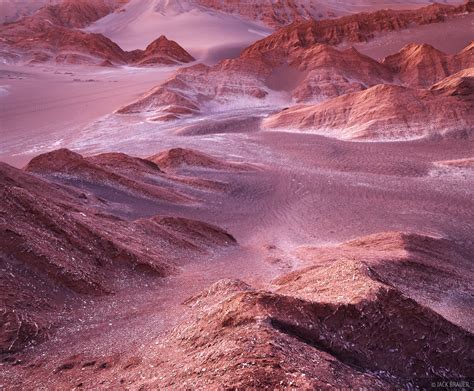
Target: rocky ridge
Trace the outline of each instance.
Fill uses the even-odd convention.
[[[104,154],[85,158],[78,154],[67,150],[59,150],[35,157],[23,171],[4,164],[0,166],[1,194],[0,257],[2,261],[1,277],[6,287],[0,291],[3,311],[0,332],[0,348],[2,353],[15,351],[34,341],[46,338],[58,312],[67,301],[85,295],[100,295],[114,291],[116,282],[130,275],[151,274],[161,278],[175,274],[188,256],[200,256],[237,244],[232,236],[218,227],[199,221],[166,215],[123,214],[128,209],[140,210],[140,205],[156,204],[155,209],[166,210],[165,205],[181,205],[199,201],[184,193],[196,195],[206,184],[191,176],[184,177],[174,174],[166,174],[153,162],[120,154]],[[168,188],[172,182],[181,192]],[[208,183],[204,191],[212,191]]]
[[[355,49],[340,50],[332,46],[345,41],[357,42],[371,39],[379,32],[403,29],[414,24],[440,23],[448,17],[472,11],[472,3],[468,2],[462,6],[434,5],[411,11],[398,11],[388,10],[359,14],[332,20],[299,22],[283,28],[245,49],[238,58],[222,61],[214,66],[200,64],[178,70],[171,78],[148,92],[136,101],[118,109],[118,114],[143,114],[152,121],[171,121],[205,112],[219,111],[229,107],[286,107],[298,103],[318,103],[347,94],[364,91],[378,85],[394,84],[412,88],[426,88],[457,72],[472,66],[474,59],[471,44],[456,55],[446,55],[429,45],[411,44],[380,62],[361,54]],[[413,96],[424,95],[413,92]],[[406,127],[402,132],[410,133]]]
[[[263,121],[264,128],[277,128],[281,130],[307,130],[337,138],[377,140],[399,140],[442,135],[469,135],[473,125],[471,91],[469,87],[469,77],[463,76],[474,63],[474,54],[471,44],[456,55],[446,55],[429,45],[408,45],[399,52],[379,62],[361,54],[356,49],[340,50],[326,44],[315,44],[305,49],[295,49],[289,55],[281,49],[262,53],[249,52],[234,60],[226,60],[212,67],[200,64],[179,70],[176,74],[135,102],[119,109],[118,114],[143,114],[155,121],[168,121],[209,111],[222,109],[229,105],[272,107],[298,105],[287,108]],[[463,83],[455,86],[449,97],[440,92],[448,83]]]
[[[142,349],[138,360],[135,352],[112,359],[107,371],[95,371],[93,377],[84,374],[84,363],[100,363],[101,358],[93,356],[77,356],[69,359],[66,375],[56,377],[61,383],[68,386],[79,379],[86,388],[98,383],[113,387],[120,383],[147,389],[175,387],[194,388],[219,388],[223,385],[234,388],[292,388],[305,389],[361,386],[379,390],[429,386],[433,378],[466,380],[470,377],[469,355],[474,343],[465,301],[469,299],[472,288],[465,274],[472,275],[468,249],[453,241],[420,234],[396,232],[384,232],[354,239],[332,247],[301,247],[296,252],[304,264],[303,268],[281,276],[265,289],[258,289],[238,280],[223,279],[183,302],[186,314],[183,320],[162,338]],[[451,312],[438,305],[440,298],[448,292],[458,299],[451,304]],[[458,317],[455,310],[460,308],[465,317]]]
[[[471,137],[474,123],[474,117],[472,113],[472,92],[470,100],[460,99],[455,95],[443,96],[430,91],[413,89],[394,85],[377,85],[366,90],[345,95],[314,105],[297,105],[266,118],[263,122],[263,127],[283,130],[312,132],[341,139],[356,140],[406,140],[430,137]]]
[[[317,3],[305,0],[282,0],[277,2],[269,0],[247,0],[244,7],[241,1],[232,0],[223,2],[214,0],[196,0],[196,3],[201,6],[226,13],[235,14],[250,20],[262,22],[267,25],[277,28],[296,22],[303,22],[309,20],[314,20],[334,18],[366,10],[368,11],[372,10],[390,8],[408,4],[402,2],[398,5],[396,1],[353,1],[348,4],[342,4],[329,0],[318,1]],[[420,7],[429,2],[419,1],[418,3]]]
[[[472,333],[456,323],[468,324],[468,314],[461,322],[457,317],[447,319],[434,308],[440,297],[448,290],[468,299],[471,288],[458,270],[469,262],[468,253],[451,241],[417,234],[390,232],[359,238],[332,248],[301,248],[299,254],[311,266],[276,279],[274,291],[257,290],[238,281],[220,281],[199,295],[187,300],[193,319],[175,329],[163,346],[179,345],[179,357],[184,368],[174,377],[165,375],[163,381],[147,384],[151,386],[173,386],[179,381],[190,387],[211,387],[222,382],[236,388],[309,388],[342,386],[348,378],[351,385],[360,384],[376,389],[388,389],[413,385],[425,385],[433,376],[441,378],[452,376],[461,379],[468,378],[470,371],[467,364],[469,348],[474,342]],[[194,372],[199,368],[207,369],[197,377]],[[445,344],[448,339],[454,344],[448,348]],[[434,327],[440,332],[430,333]],[[462,305],[461,297],[457,304]]]

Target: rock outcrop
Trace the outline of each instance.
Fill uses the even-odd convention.
[[[192,56],[174,41],[169,40],[163,35],[148,45],[145,50],[137,50],[133,51],[128,54],[131,62],[139,66],[143,66],[157,64],[166,64],[170,65],[175,64],[178,62],[185,63],[191,62],[195,60]]]
[[[152,173],[159,175],[163,172],[155,165],[148,161],[123,155],[110,164],[111,157],[108,153],[105,157],[101,155],[89,158],[85,158],[78,154],[66,149],[63,149],[40,155],[31,160],[25,168],[26,171],[38,174],[52,178],[57,178],[69,181],[80,181],[83,183],[88,182],[92,184],[101,184],[113,187],[117,187],[132,194],[139,194],[143,196],[170,202],[182,202],[191,201],[186,197],[176,192],[156,186],[148,185],[145,181],[135,180],[141,176],[137,174]],[[118,173],[116,167],[120,168]],[[105,168],[103,163],[105,160]]]
[[[235,107],[250,107],[286,104],[292,98],[299,102],[309,102],[322,100],[350,92],[359,91],[373,85],[393,81],[393,75],[388,69],[376,61],[352,49],[341,51],[327,45],[316,45],[308,49],[295,52],[288,57],[278,54],[251,55],[223,61],[212,67],[200,64],[178,70],[170,79],[148,92],[140,99],[116,111],[121,114],[144,113],[153,120],[162,121],[174,120],[184,116],[196,115],[204,108],[210,110],[231,105]]]
[[[474,98],[474,68],[470,67],[472,68],[467,68],[449,77],[448,77],[433,85],[430,89],[433,93],[451,96],[455,96],[459,98],[467,100],[472,102]]]
[[[290,55],[292,65],[297,66],[299,71],[305,75],[304,79],[298,83],[295,89],[291,92],[293,99],[297,102],[304,102],[321,101],[348,93],[361,91],[378,84],[391,83],[394,79],[393,74],[384,66],[371,58],[363,55],[353,48],[346,50],[340,51],[328,45],[320,44],[315,44],[301,53]]]
[[[263,127],[291,131],[306,131],[337,138],[352,140],[377,140],[381,141],[402,140],[439,136],[462,137],[472,137],[472,131],[474,127],[474,116],[472,112],[472,104],[465,100],[452,96],[441,96],[429,91],[419,90],[393,85],[378,85],[364,91],[348,94],[313,105],[299,105],[289,108],[267,118],[263,122]]]
[[[306,49],[294,49],[289,54],[278,49],[267,53],[243,55],[237,59],[224,61],[212,67],[199,65],[179,70],[173,77],[149,92],[137,101],[118,110],[119,114],[142,113],[157,121],[174,120],[184,116],[198,115],[202,109],[209,110],[227,105],[280,107],[297,103],[302,104],[288,107],[264,120],[263,127],[284,130],[310,131],[329,136],[344,139],[389,140],[403,140],[443,135],[469,137],[473,126],[471,78],[469,68],[474,62],[471,45],[455,55],[448,56],[427,45],[409,45],[396,54],[380,63],[352,49],[340,51],[328,45],[315,44]],[[420,89],[431,86],[430,82],[438,82],[430,89]],[[393,65],[402,62],[407,66]]]

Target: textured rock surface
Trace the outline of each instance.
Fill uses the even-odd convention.
[[[426,386],[432,377],[465,379],[470,375],[469,354],[474,342],[472,332],[457,323],[464,323],[435,307],[447,290],[458,297],[454,307],[467,301],[472,288],[459,270],[465,267],[467,273],[472,274],[468,253],[454,242],[423,235],[388,232],[359,238],[334,247],[300,248],[299,255],[308,267],[277,278],[270,290],[258,290],[238,280],[221,280],[185,301],[187,316],[166,337],[143,351],[143,358],[125,371],[117,364],[107,373],[97,373],[98,378],[107,382],[120,376],[126,384],[134,384],[139,375],[141,387],[147,389],[175,387],[192,388],[218,388],[223,385],[233,388],[293,388],[304,389],[340,387],[358,385],[375,389],[388,389],[415,386]],[[72,369],[69,376],[78,374],[81,367]],[[464,325],[470,324],[466,315]]]
[[[14,127],[7,158],[23,158],[53,145],[71,145],[83,151],[132,151],[142,157],[112,152],[89,156],[63,149],[36,156],[21,171],[0,162],[0,387],[10,390],[67,389],[103,390],[219,389],[362,389],[389,390],[429,388],[433,381],[472,379],[474,299],[473,239],[474,197],[472,45],[456,55],[446,55],[426,45],[410,45],[380,63],[353,49],[340,50],[297,27],[308,22],[295,23],[279,45],[258,43],[240,56],[213,66],[197,65],[182,70],[120,112],[133,115],[108,115],[115,107],[139,96],[139,90],[165,80],[171,69],[101,68],[5,65],[0,73],[0,116],[9,110]],[[171,62],[170,57],[192,60],[178,45],[162,36],[142,51],[126,52],[95,35],[99,54],[112,50],[115,60],[67,49],[56,54],[51,47],[76,48],[76,32],[87,41],[93,35],[72,28],[98,16],[86,8],[75,9],[76,18],[50,11],[55,27],[43,26],[52,35],[48,44],[27,41],[30,18],[15,25],[24,28],[25,48],[38,48],[37,59],[76,63],[92,58],[91,63],[148,65]],[[222,31],[233,33],[231,22],[257,26],[217,12],[189,9],[200,0],[131,0],[129,9],[99,22],[134,40],[162,28],[170,17],[192,31],[190,20],[224,20]],[[322,40],[366,40],[381,31],[403,29],[407,12],[383,12],[317,24]],[[244,17],[254,19],[257,11],[269,23],[279,24],[306,14],[297,1],[264,2],[248,2]],[[470,23],[472,15],[463,15],[432,26],[410,29],[400,34],[416,41],[412,30],[434,31],[450,40],[454,22]],[[91,117],[97,122],[82,127],[70,112],[94,112],[101,103],[119,96],[124,99]],[[242,2],[201,0],[223,11],[242,15]],[[444,6],[432,6],[414,24],[437,21]],[[22,120],[28,115],[33,119],[46,118],[45,126]],[[372,141],[415,139],[410,142],[345,142],[349,140]],[[62,94],[64,85],[78,95],[76,100]],[[389,42],[396,34],[386,34],[371,43]],[[124,98],[121,84],[134,86]]]
[[[144,389],[169,388],[219,388],[223,385],[233,388],[293,388],[304,389],[340,387],[358,385],[379,390],[428,386],[433,378],[467,380],[470,375],[469,355],[474,346],[469,314],[472,288],[472,269],[469,252],[460,244],[450,240],[425,235],[396,232],[385,232],[357,238],[332,247],[300,247],[296,252],[305,267],[279,277],[265,289],[256,289],[240,280],[223,279],[184,301],[185,314],[178,325],[151,344],[112,356],[80,353],[67,358],[63,357],[53,376],[55,383],[65,387],[80,380],[83,387],[92,388],[97,384],[139,386]],[[38,366],[31,368],[32,379],[44,377],[44,368]],[[449,307],[440,304],[447,291],[454,298]]]
[[[133,51],[129,55],[133,63],[140,66],[158,64],[176,64],[176,62],[181,62],[185,63],[194,61],[194,58],[175,42],[167,39],[164,35],[160,37],[148,45],[144,51],[140,50]]]
[[[450,241],[419,235],[396,233],[384,233],[358,239],[334,248],[301,249],[300,255],[314,265],[279,278],[275,283],[279,288],[273,293],[255,290],[240,282],[220,281],[186,303],[195,313],[193,321],[177,328],[165,346],[179,346],[179,359],[185,368],[174,376],[164,375],[163,381],[147,385],[171,386],[183,382],[188,387],[216,386],[220,381],[231,387],[308,388],[341,386],[347,378],[352,386],[360,383],[375,389],[381,389],[410,384],[422,384],[432,377],[450,375],[461,379],[469,376],[470,370],[466,361],[474,342],[472,333],[446,319],[431,308],[447,289],[468,297],[471,287],[457,270],[469,262],[467,253]],[[206,368],[196,377],[199,368]],[[431,333],[434,327],[440,332]]]
[[[233,105],[281,106],[290,105],[295,101],[301,103],[319,103],[315,106],[294,106],[263,121],[264,127],[286,130],[308,130],[333,137],[348,139],[402,140],[437,135],[458,134],[469,135],[473,125],[470,79],[465,73],[439,81],[443,78],[474,64],[471,45],[455,55],[448,56],[427,45],[410,45],[380,63],[352,49],[341,51],[328,45],[316,44],[306,49],[294,49],[289,54],[283,49],[257,54],[253,52],[244,53],[237,59],[224,61],[213,67],[198,65],[180,70],[169,80],[152,90],[137,101],[118,110],[120,114],[143,113],[157,120],[174,120],[220,106]],[[415,88],[430,87],[433,82],[440,82],[429,91]],[[456,89],[450,93],[440,94],[442,89]]]
[[[105,154],[86,158],[67,150],[59,150],[34,158],[24,171],[2,164],[0,168],[1,193],[0,258],[2,262],[1,278],[3,287],[0,291],[1,304],[4,309],[0,331],[0,349],[2,353],[14,351],[34,341],[40,341],[46,337],[64,301],[82,295],[103,294],[114,290],[115,282],[131,274],[152,274],[162,277],[175,273],[186,258],[235,244],[235,239],[222,229],[202,222],[177,217],[155,216],[130,220],[119,217],[115,205],[122,205],[122,213],[129,201],[134,208],[140,208],[140,203],[153,201],[180,204],[188,202],[190,198],[166,188],[166,182],[173,182],[192,188],[197,185],[189,177],[189,182],[164,174],[155,163],[121,154]],[[162,184],[147,184],[152,177],[160,179]]]
[[[229,0],[225,1],[215,0],[197,0],[197,4],[213,9],[242,16],[247,19],[260,21],[273,27],[279,27],[290,24],[297,21],[308,19],[317,19],[335,17],[356,12],[369,11],[382,8],[401,8],[417,6],[421,6],[428,3],[424,1],[413,2],[401,1],[352,1],[348,4],[329,0],[314,2],[306,0],[282,0],[278,1],[264,0],[248,0],[244,3],[238,0]],[[453,1],[455,4],[460,2]]]
[[[66,0],[56,4],[46,6],[40,9],[35,16],[36,19],[42,19],[50,21],[53,24],[65,27],[74,28],[82,28],[87,26],[91,23],[119,9],[130,0]]]
[[[472,45],[455,55],[447,55],[428,45],[409,45],[396,54],[380,62],[361,54],[355,49],[339,50],[331,46],[343,42],[357,42],[369,40],[379,33],[407,28],[411,26],[442,22],[448,15],[457,15],[472,10],[472,5],[465,4],[461,6],[435,5],[412,11],[400,11],[386,10],[349,16],[333,20],[300,22],[281,29],[245,49],[238,58],[223,61],[212,67],[200,64],[180,70],[167,81],[146,93],[138,100],[117,110],[120,114],[143,113],[154,121],[170,121],[228,107],[282,107],[296,103],[314,103],[346,94],[365,90],[375,85],[391,83],[417,87],[429,87],[434,83],[473,64]]]
[[[434,93],[453,96],[468,100],[472,100],[474,98],[473,94],[474,88],[474,68],[467,68],[463,70],[449,77],[448,77],[433,85],[430,89]]]
[[[403,140],[435,136],[439,135],[457,137],[472,137],[472,131],[474,127],[474,116],[472,112],[472,105],[468,101],[451,96],[441,96],[430,92],[392,85],[379,85],[363,91],[349,94],[309,106],[303,105],[295,106],[269,117],[263,121],[263,127],[294,131],[307,131],[343,139],[374,140]]]
[[[212,67],[201,64],[181,69],[167,81],[145,94],[141,99],[117,110],[120,114],[137,113],[145,113],[157,120],[177,119],[182,116],[198,114],[201,110],[227,106],[238,107],[264,106],[274,103],[281,105],[293,97],[296,101],[318,101],[350,92],[363,90],[369,86],[393,80],[393,75],[387,68],[374,60],[359,53],[354,49],[340,51],[328,45],[316,45],[308,49],[295,52],[286,58],[284,53],[248,54],[235,59],[223,61]]]
[[[410,44],[406,46],[399,52],[384,59],[382,63],[395,73],[403,83],[414,86],[428,87],[446,77],[464,69],[470,67],[474,64],[474,42],[456,55],[447,55],[429,45]]]
[[[323,43],[335,45],[345,42],[362,42],[370,40],[380,33],[402,30],[415,25],[421,25],[442,22],[450,15],[456,15],[474,11],[474,5],[467,4],[459,6],[452,6],[436,4],[410,11],[382,10],[369,13],[363,13],[342,17],[338,19],[317,21],[312,20],[294,23],[277,31],[246,49],[247,52],[262,52],[281,48],[292,49],[300,47],[308,47],[316,43]]]

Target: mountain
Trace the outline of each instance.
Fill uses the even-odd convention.
[[[163,35],[148,45],[145,50],[136,50],[128,53],[129,61],[138,66],[143,66],[157,64],[166,64],[187,63],[195,60],[191,55],[175,42],[168,39]]]
[[[247,20],[263,23],[276,28],[302,19],[318,19],[336,17],[354,13],[371,11],[388,8],[399,9],[420,7],[430,2],[425,0],[414,0],[352,1],[346,4],[333,0],[321,0],[316,3],[306,0],[282,0],[278,2],[267,0],[248,0],[244,5],[241,1],[231,0],[222,1],[210,0],[176,0],[172,1],[154,0],[153,6],[160,12],[172,13],[177,14],[188,11],[193,8],[200,8],[208,12],[213,11],[239,16]],[[4,0],[0,9],[0,22],[12,22],[23,16],[28,16],[45,5],[56,5],[64,2],[77,3],[92,0],[37,0],[33,2],[13,0]],[[129,0],[97,0],[104,2],[129,2]],[[444,3],[460,4],[460,0],[445,0]]]
[[[462,49],[474,16],[471,2],[451,7],[452,0],[415,10],[428,0],[246,0],[53,0],[40,10],[30,4],[26,16],[0,26],[0,127],[3,136],[0,157],[22,169],[0,162],[0,390],[423,390],[450,385],[462,389],[472,386],[474,339],[474,240],[474,70],[473,43]]]
[[[352,49],[341,51],[327,45],[318,44],[306,49],[297,50],[288,56],[273,53],[269,54],[244,53],[237,59],[225,60],[212,67],[200,64],[178,70],[175,75],[159,86],[145,94],[141,99],[117,110],[121,114],[145,112],[152,114],[154,120],[174,120],[186,115],[197,115],[203,107],[213,107],[229,105],[244,107],[253,105],[264,106],[276,101],[279,105],[291,99],[301,102],[319,101],[350,92],[359,91],[380,83],[392,82],[394,76],[388,69],[376,61]]]

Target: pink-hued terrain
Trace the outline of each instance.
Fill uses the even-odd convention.
[[[431,389],[469,389],[473,387],[474,313],[474,2],[470,1],[430,1],[235,0],[4,0],[0,6],[0,358],[0,390],[234,390]]]

